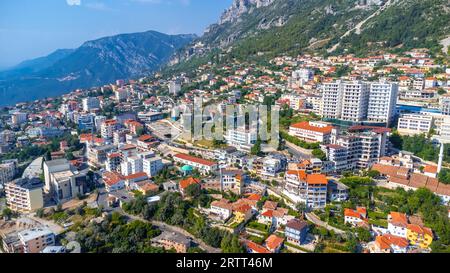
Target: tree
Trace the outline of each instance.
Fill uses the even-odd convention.
[[[371,235],[370,231],[364,228],[360,227],[359,226],[356,230],[357,235],[359,239],[360,240],[364,242],[368,242],[370,241],[372,236]]]
[[[252,146],[251,150],[251,154],[254,155],[259,155],[261,152],[261,141],[259,137],[258,138],[255,144]]]
[[[369,170],[367,174],[367,176],[372,177],[370,178],[374,178],[380,176],[380,172],[376,170]]]
[[[318,158],[323,161],[324,160],[326,160],[326,154],[320,149],[315,149],[312,151],[312,155],[316,157],[317,158]]]
[[[224,254],[225,253],[244,253],[245,251],[244,247],[239,243],[239,241],[238,236],[233,234],[227,233],[223,238],[221,242],[221,246],[220,246]]]
[[[196,183],[195,183],[188,186],[185,191],[187,196],[192,197],[199,197],[201,193],[201,188],[200,184]]]

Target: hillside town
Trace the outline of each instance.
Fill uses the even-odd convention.
[[[162,72],[136,80],[120,80],[105,86],[76,90],[68,94],[3,108],[0,114],[0,225],[1,251],[7,253],[115,252],[242,253],[306,253],[315,252],[338,253],[424,253],[450,251],[450,70],[425,49],[415,49],[403,54],[388,54],[361,58],[351,55],[321,57],[307,54],[294,57],[280,56],[265,62],[230,62],[226,64],[212,63],[200,66],[189,73],[166,74]],[[223,139],[194,138],[190,133],[211,125],[214,116],[224,116],[228,106],[266,105],[271,113],[279,109],[279,131],[276,135],[276,148],[260,136],[262,124],[251,126],[242,113],[242,125],[232,116],[232,124],[223,131]],[[197,104],[217,106],[216,111],[201,116],[199,128],[194,121]],[[134,233],[134,243],[122,237]],[[257,122],[266,119],[258,115]]]

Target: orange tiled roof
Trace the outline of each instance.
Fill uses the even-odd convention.
[[[266,239],[266,245],[269,250],[274,250],[280,247],[284,241],[284,238],[282,238],[273,234]]]
[[[320,127],[311,125],[308,121],[303,121],[305,122],[296,123],[291,125],[291,127],[316,132],[324,134],[330,134],[333,128],[333,126],[329,125],[324,127]]]
[[[327,185],[328,183],[326,176],[323,174],[311,174],[309,175],[308,175],[306,180],[307,184],[311,185],[316,184],[322,184]]]
[[[180,188],[184,189],[193,184],[199,184],[200,182],[200,180],[196,178],[190,177],[189,178],[182,180],[181,180],[179,184]]]
[[[203,165],[209,166],[213,166],[217,164],[216,163],[212,161],[211,161],[196,157],[185,154],[183,154],[179,153],[181,154],[176,154],[174,157],[185,160],[197,163]]]

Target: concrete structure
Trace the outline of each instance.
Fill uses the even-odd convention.
[[[291,125],[289,129],[289,135],[294,136],[308,142],[318,142],[324,144],[330,143],[330,138],[331,132],[333,128],[330,124],[322,122],[305,121],[305,122],[296,123]]]
[[[40,179],[36,178],[31,179],[25,178],[21,178],[10,182],[6,184],[5,190],[6,196],[6,203],[9,208],[14,211],[24,213],[30,212],[43,207],[44,206],[43,195],[43,189],[44,183]]]
[[[39,253],[48,246],[53,246],[55,243],[55,234],[49,229],[45,227],[38,227],[40,228],[35,228],[24,230],[18,233],[19,240],[23,247],[25,253]]]
[[[399,134],[405,135],[424,134],[428,134],[432,127],[433,123],[433,118],[431,115],[419,114],[404,114],[399,117],[398,124],[397,126]]]

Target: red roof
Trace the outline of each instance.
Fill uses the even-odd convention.
[[[104,183],[110,186],[114,185],[124,180],[124,175],[123,177],[120,173],[114,172],[106,172],[102,175]]]
[[[184,160],[194,162],[199,164],[208,166],[212,166],[216,165],[216,163],[212,161],[211,161],[196,157],[185,154],[176,154],[174,157]]]
[[[322,184],[327,185],[328,183],[326,176],[322,174],[310,174],[309,176],[308,174],[306,181],[308,185],[319,184],[317,185]]]
[[[253,252],[258,253],[271,253],[271,252],[262,246],[251,241],[247,241],[246,243],[247,247],[248,248],[252,250]]]
[[[147,173],[143,172],[139,172],[139,173],[132,174],[124,177],[126,178],[124,179],[131,180],[129,179],[134,179],[144,177],[148,178]]]
[[[292,127],[305,130],[312,131],[324,134],[330,134],[334,126],[328,125],[324,127],[315,126],[311,125],[308,121],[304,121],[299,123],[293,124],[289,127]]]
[[[273,251],[277,249],[283,244],[284,240],[284,238],[282,238],[273,234],[266,239],[266,246],[269,250]]]
[[[184,189],[193,184],[199,184],[200,182],[200,180],[196,178],[190,177],[186,179],[180,181],[179,185],[181,189]]]

